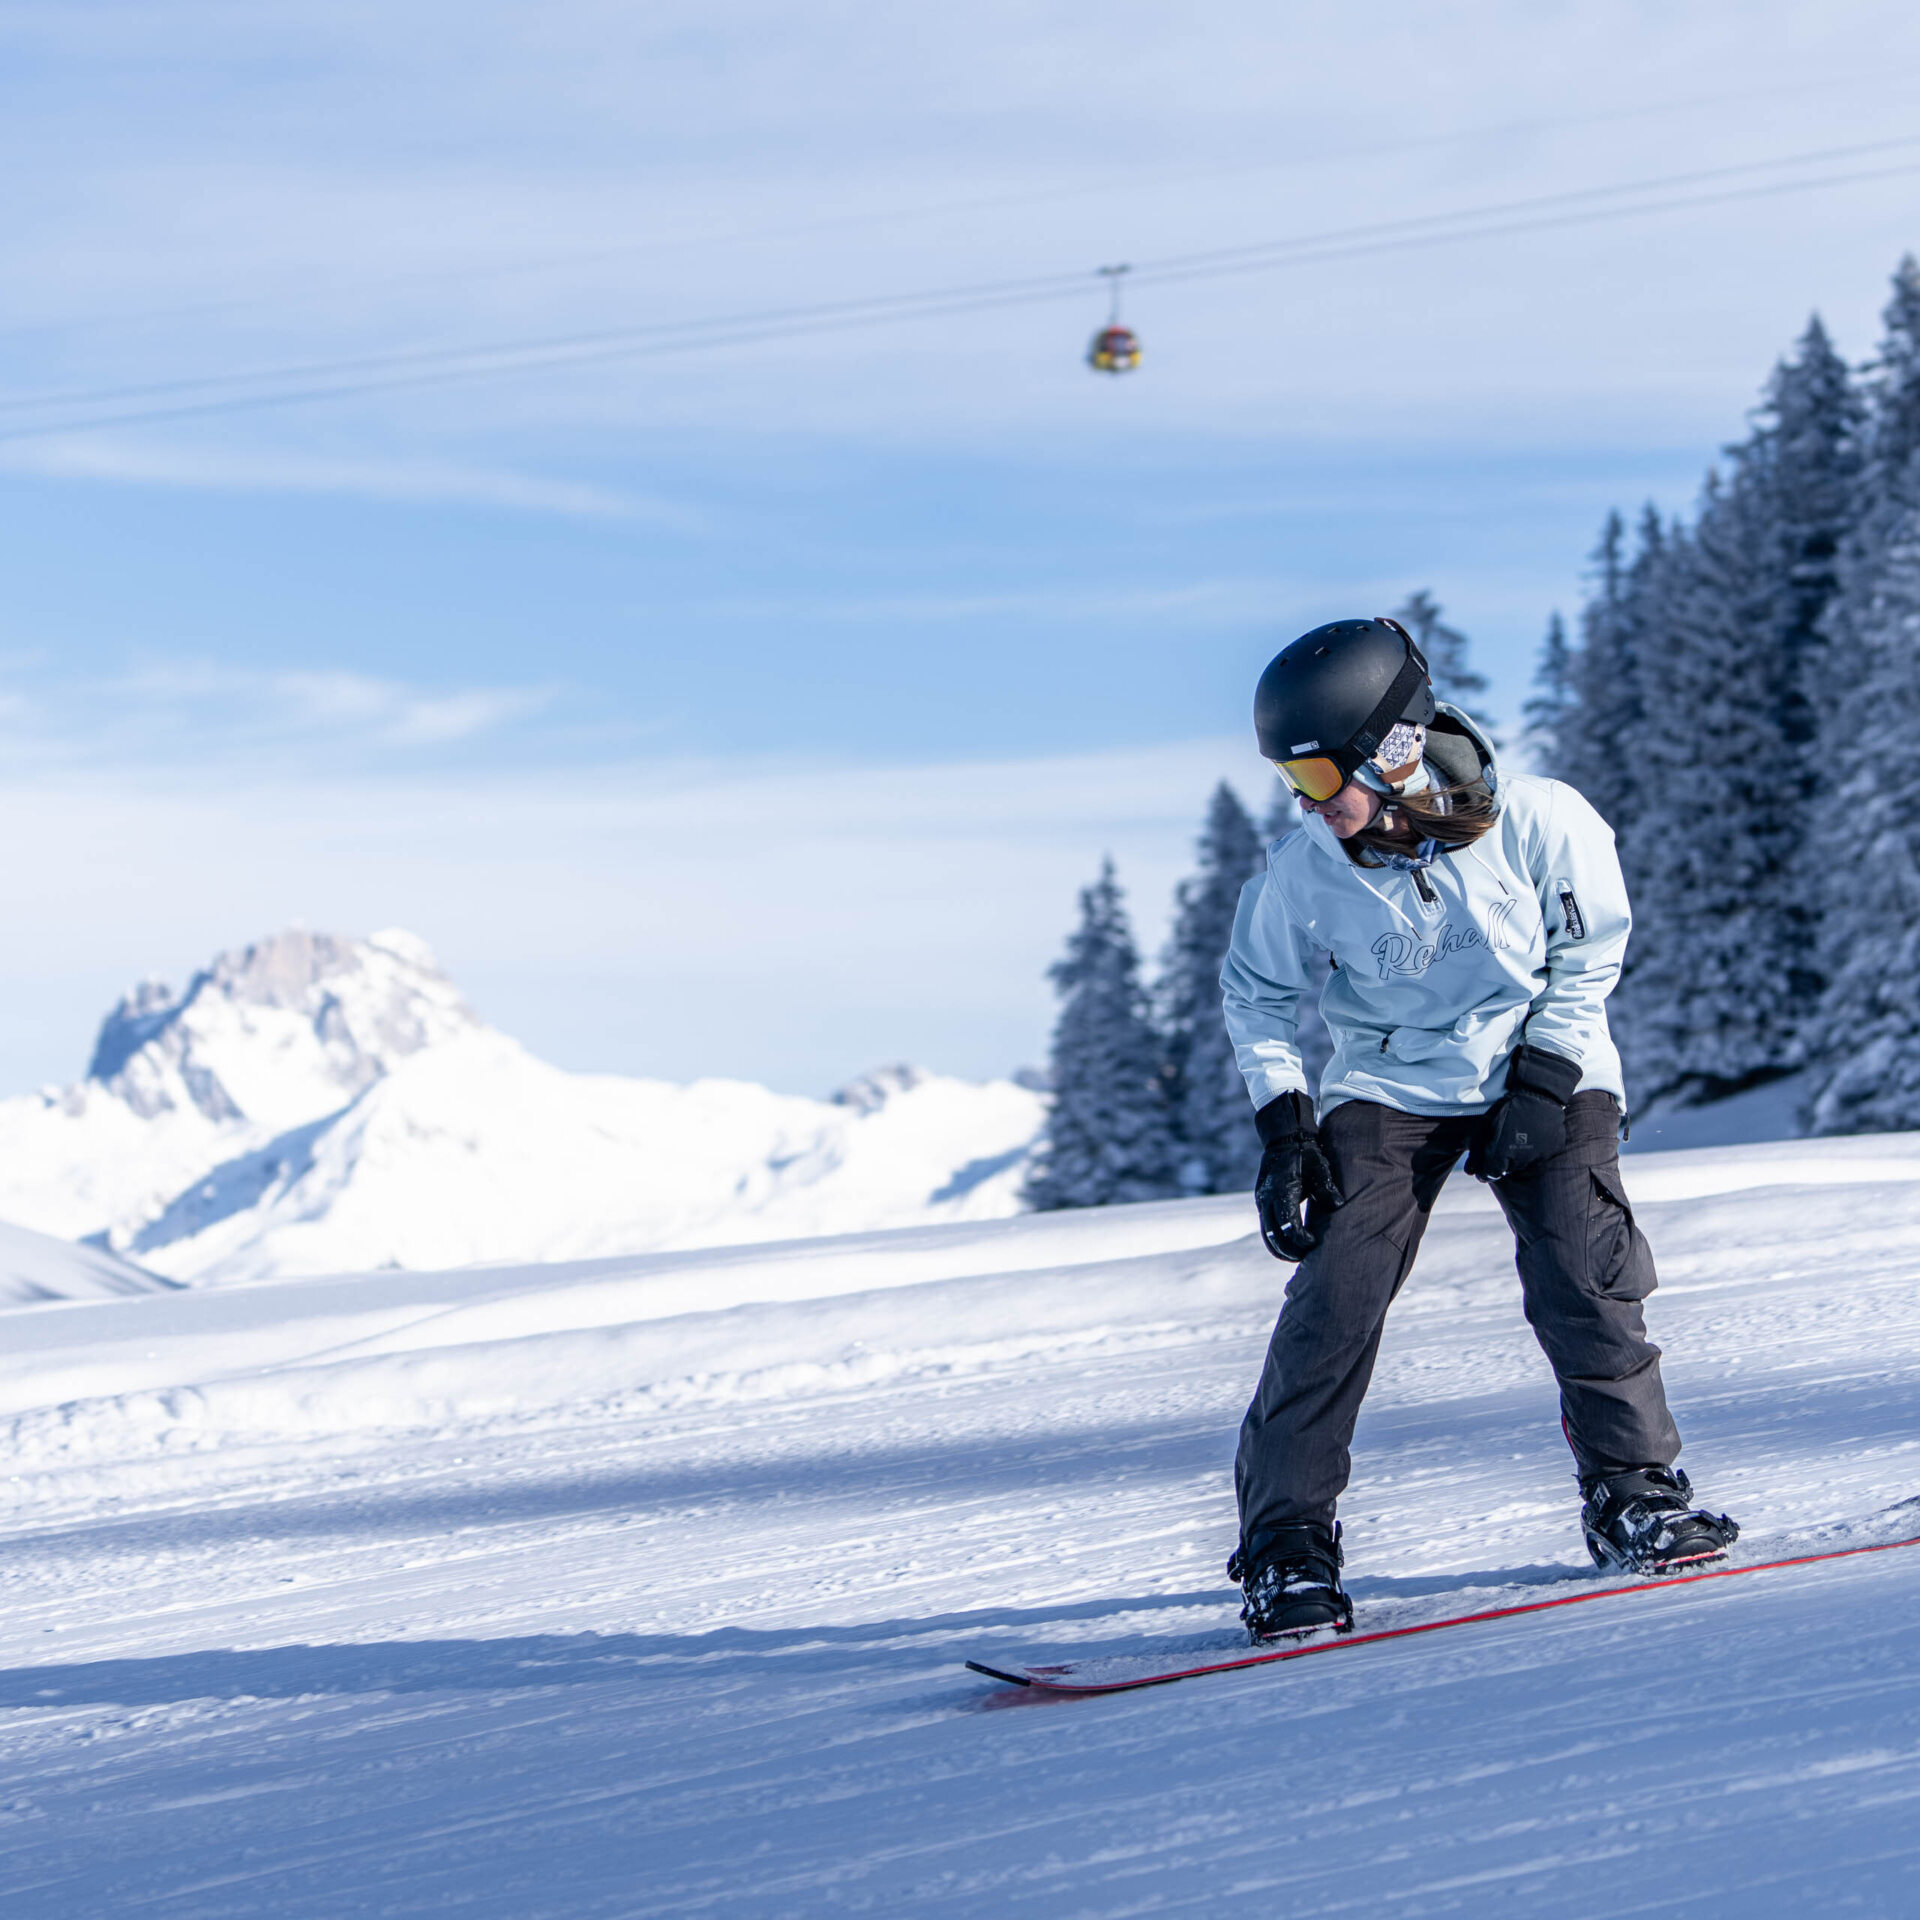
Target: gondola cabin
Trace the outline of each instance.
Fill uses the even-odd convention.
[[[1113,375],[1123,374],[1135,370],[1141,362],[1141,346],[1132,330],[1122,325],[1110,324],[1095,334],[1087,351],[1087,363],[1094,370]]]

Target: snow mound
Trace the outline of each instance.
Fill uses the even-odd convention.
[[[417,937],[393,929],[364,940],[290,931],[217,958],[180,992],[150,981],[129,992],[104,1020],[84,1082],[0,1103],[0,1214],[61,1238],[90,1240],[176,1279],[197,1283],[266,1280],[301,1273],[562,1259],[1006,1215],[1017,1211],[1026,1152],[1044,1117],[1044,1097],[1012,1082],[969,1084],[900,1064],[873,1070],[822,1102],[733,1081],[669,1082],[561,1072],[478,1020]]]
[[[177,1284],[97,1248],[84,1246],[0,1222],[0,1307],[109,1299],[172,1291]]]

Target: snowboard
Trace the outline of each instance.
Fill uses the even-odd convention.
[[[1688,1585],[1920,1546],[1920,1535],[1909,1538],[1670,1575],[1385,1628],[1272,1645],[1200,1651],[1190,1648],[1154,1654],[1103,1656],[1055,1664],[995,1663],[969,1659],[966,1668],[987,1678],[1062,1696],[1116,1693],[1211,1674],[1302,1659],[1457,1628]]]

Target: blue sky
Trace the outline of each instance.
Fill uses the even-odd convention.
[[[1894,5],[1414,9],[1214,8],[1203,26],[1150,6],[363,6],[0,5],[0,232],[0,781],[11,906],[0,1089],[70,1076],[115,993],[286,923],[422,932],[488,1016],[563,1064],[821,1089],[885,1057],[985,1075],[1040,1056],[1050,1010],[1042,973],[1103,850],[1116,853],[1151,945],[1213,778],[1266,795],[1244,726],[1252,678],[1292,632],[1429,587],[1471,636],[1511,715],[1549,610],[1572,610],[1600,515],[1650,497],[1678,511],[1814,306],[1854,358],[1870,352],[1888,270],[1916,236],[1919,145],[1765,169],[1785,157],[1911,141],[1917,23]],[[149,417],[172,405],[316,384],[275,370],[463,350],[1000,280],[1085,274],[1085,286],[1030,305],[266,406]],[[1744,199],[1157,286],[1145,269],[1174,256],[1709,171],[1721,178],[1643,199],[1748,191]],[[1131,380],[1097,380],[1077,357],[1104,308],[1094,266],[1141,263],[1129,309],[1149,356]],[[239,385],[115,399],[126,390],[239,377]]]

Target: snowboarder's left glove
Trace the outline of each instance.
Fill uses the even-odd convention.
[[[1314,1217],[1345,1202],[1320,1141],[1312,1105],[1304,1093],[1294,1090],[1258,1109],[1254,1119],[1265,1148],[1254,1192],[1262,1236],[1268,1251],[1278,1259],[1298,1261],[1319,1244],[1323,1224]],[[1311,1208],[1303,1221],[1302,1207]]]
[[[1467,1171],[1478,1179],[1495,1180],[1522,1173],[1563,1150],[1566,1144],[1566,1107],[1582,1077],[1581,1065],[1551,1051],[1523,1044],[1510,1056],[1506,1096],[1491,1110],[1468,1156]]]

